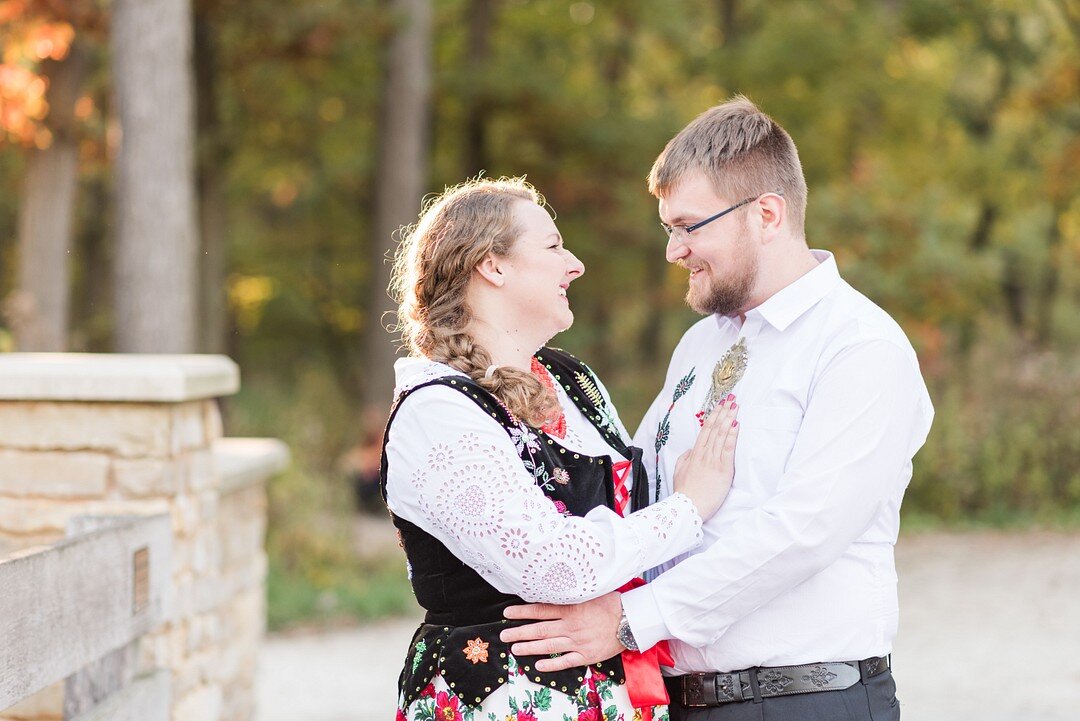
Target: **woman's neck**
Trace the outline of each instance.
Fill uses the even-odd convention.
[[[484,348],[490,356],[494,365],[507,366],[529,371],[533,354],[543,345],[544,341],[536,339],[534,334],[526,333],[519,329],[499,328],[491,324],[478,320],[472,323],[469,330],[475,342]]]

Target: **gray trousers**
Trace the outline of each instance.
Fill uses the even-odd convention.
[[[765,698],[758,702],[750,700],[725,704],[717,707],[685,708],[673,698],[669,707],[670,721],[900,721],[900,705],[895,695],[896,687],[890,670],[864,682],[857,682],[848,689],[786,696]]]

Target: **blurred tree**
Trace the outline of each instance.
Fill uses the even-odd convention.
[[[389,6],[395,24],[387,43],[376,171],[373,240],[370,251],[369,319],[364,356],[363,381],[363,399],[365,406],[388,406],[394,383],[393,365],[396,348],[385,330],[394,308],[387,293],[391,267],[389,263],[400,228],[413,222],[417,215],[417,201],[428,188],[428,125],[430,121],[432,10],[429,0],[390,0]]]
[[[117,165],[117,237],[115,256],[116,350],[122,352],[194,352],[197,347],[197,260],[198,236],[195,199],[192,53],[192,20],[190,0],[116,0],[112,5],[112,68],[122,139]]]
[[[47,100],[50,112],[42,124],[49,136],[48,146],[29,150],[20,205],[18,252],[19,256],[19,277],[17,293],[11,304],[17,307],[11,312],[17,348],[26,351],[65,351],[68,345],[70,288],[70,265],[77,180],[78,152],[75,112],[87,66],[87,53],[78,42],[71,44],[62,60],[45,60],[40,72],[48,81]]]

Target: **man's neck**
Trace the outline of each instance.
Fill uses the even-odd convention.
[[[744,321],[746,312],[761,305],[774,295],[790,285],[817,267],[819,263],[810,250],[805,241],[801,241],[797,247],[768,261],[768,268],[763,268],[759,276],[759,287],[756,292],[752,304],[740,313],[740,320]]]

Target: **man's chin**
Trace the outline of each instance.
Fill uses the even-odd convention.
[[[699,314],[705,316],[713,314],[713,312],[708,305],[704,303],[704,299],[697,297],[691,288],[687,293],[684,300],[686,304],[690,309]]]

